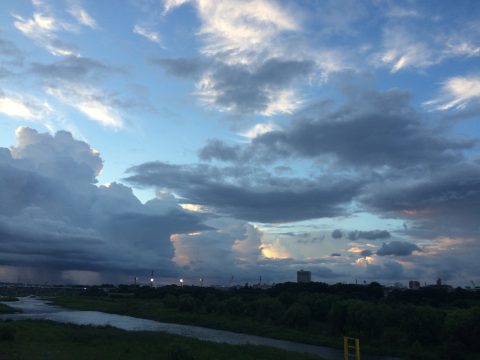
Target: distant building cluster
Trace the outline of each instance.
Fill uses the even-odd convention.
[[[420,282],[418,281],[409,281],[409,289],[420,289]]]
[[[310,283],[311,281],[311,272],[309,271],[304,271],[303,269],[297,272],[297,283]]]

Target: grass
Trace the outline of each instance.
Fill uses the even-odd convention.
[[[161,301],[156,299],[119,298],[76,296],[63,296],[52,299],[53,303],[67,308],[81,310],[99,311],[148,319],[164,322],[193,325],[267,337],[305,343],[335,347],[341,349],[343,345],[343,339],[329,337],[325,324],[319,323],[312,323],[307,329],[301,330],[273,323],[269,321],[259,321],[246,317],[234,317],[202,312],[188,313],[165,307]]]
[[[109,327],[96,327],[68,325],[44,321],[17,321],[13,322],[0,322],[0,359],[26,359],[30,360],[43,359],[63,359],[67,360],[86,359],[113,359],[117,360],[128,359],[202,360],[220,359],[237,360],[275,360],[279,359],[306,360],[313,359],[312,356],[259,346],[237,346],[207,342],[168,334],[153,332],[129,332]]]
[[[11,296],[1,296],[0,294],[0,302],[14,302],[19,301],[19,299],[15,297]]]
[[[343,349],[343,338],[339,336],[335,337],[330,335],[330,331],[326,323],[312,322],[306,328],[298,329],[279,324],[275,324],[270,321],[264,321],[246,317],[237,317],[201,312],[188,313],[165,307],[160,299],[119,298],[92,296],[63,296],[52,299],[55,304],[73,309],[84,310],[93,310],[131,316],[165,322],[194,325],[243,333],[309,344],[333,347],[339,349]],[[411,349],[411,344],[406,343],[396,344],[379,341],[361,342],[362,353],[367,353],[381,355],[389,355],[403,357],[412,357],[422,359],[436,359],[439,349],[427,349],[423,348]]]
[[[7,305],[3,304],[0,303],[0,314],[8,314],[17,312],[19,311]]]

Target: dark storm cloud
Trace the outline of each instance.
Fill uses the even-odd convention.
[[[365,250],[361,251],[360,255],[363,257],[371,256],[372,255],[372,251],[370,250]]]
[[[337,239],[341,239],[343,236],[343,232],[339,229],[335,229],[331,234],[332,238]]]
[[[323,178],[319,179],[300,179],[275,177],[261,173],[256,179],[257,173],[243,173],[237,168],[232,169],[220,168],[204,165],[173,165],[160,162],[152,162],[133,167],[128,170],[129,175],[125,180],[137,186],[151,186],[170,189],[185,198],[185,202],[204,205],[216,208],[225,213],[235,217],[251,221],[270,222],[284,222],[340,215],[344,212],[342,205],[349,203],[359,190],[361,182],[348,180]]]
[[[387,243],[383,243],[381,248],[376,252],[377,255],[384,256],[390,255],[397,256],[406,256],[411,255],[413,251],[421,251],[421,249],[416,245],[412,243],[399,241],[394,241]]]
[[[382,182],[382,187],[374,183],[365,189],[365,193],[361,196],[361,201],[372,210],[414,220],[414,225],[407,230],[409,234],[414,234],[436,236],[471,236],[480,234],[480,226],[478,222],[478,215],[480,211],[480,165],[473,161],[464,161],[456,164],[447,164],[443,167],[430,172],[414,173],[405,173],[392,180]]]
[[[209,230],[212,228],[202,224],[203,219],[195,214],[184,212],[173,199],[155,199],[143,204],[134,196],[130,188],[116,183],[98,187],[93,184],[103,165],[100,155],[84,142],[73,139],[70,133],[58,131],[55,135],[39,134],[34,130],[24,127],[17,130],[17,144],[9,149],[0,147],[0,265],[39,267],[61,271],[74,270],[131,272],[158,269],[166,276],[175,272],[176,266],[172,261],[174,250],[170,235]]]
[[[366,277],[375,280],[397,280],[404,279],[406,276],[405,271],[402,265],[395,261],[388,261],[379,265],[373,264],[369,264],[365,273]]]
[[[392,91],[382,93],[371,91],[349,96],[348,103],[333,111],[323,107],[316,115],[313,110],[306,116],[296,119],[288,126],[281,130],[272,131],[258,136],[249,144],[241,148],[226,145],[213,142],[209,143],[200,153],[208,152],[208,156],[205,160],[216,158],[220,160],[266,162],[293,157],[301,158],[320,159],[333,157],[340,166],[380,168],[386,166],[397,168],[418,167],[431,167],[461,159],[463,150],[472,148],[475,142],[471,140],[457,139],[443,129],[426,127],[423,123],[422,115],[409,106],[409,93]],[[227,151],[231,154],[227,159],[223,156]],[[214,155],[217,148],[219,156]]]
[[[239,150],[240,150],[239,146],[228,146],[223,142],[217,139],[212,139],[208,141],[207,145],[200,150],[198,155],[201,160],[208,160],[217,159],[223,161],[233,161],[237,160]]]
[[[299,244],[313,244],[317,243],[322,242],[325,240],[325,235],[315,236],[311,234],[307,233],[302,233],[304,234],[294,235],[292,236],[299,237],[296,242]]]
[[[266,61],[258,67],[254,68],[244,65],[228,65],[221,63],[205,63],[197,59],[174,58],[151,59],[151,63],[159,66],[167,73],[175,76],[191,78],[198,81],[197,86],[200,96],[207,94],[216,94],[206,100],[221,108],[226,108],[236,113],[245,114],[257,113],[265,111],[270,103],[275,100],[275,92],[291,86],[297,80],[311,73],[314,69],[314,62],[310,61],[282,60],[273,58]],[[202,76],[207,76],[209,80],[206,84],[202,82]]]
[[[353,231],[348,234],[348,238],[353,241],[360,240],[358,239],[370,240],[374,240],[385,239],[390,238],[390,234],[388,231],[384,230],[359,231],[356,230],[357,231]]]

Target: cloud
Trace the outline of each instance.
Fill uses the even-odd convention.
[[[179,77],[198,79],[202,72],[206,68],[206,64],[199,59],[185,58],[154,58],[150,59],[150,64],[156,65],[162,68],[167,74]]]
[[[392,74],[407,69],[418,69],[423,70],[453,58],[461,57],[466,58],[480,55],[480,44],[478,40],[480,29],[476,21],[479,12],[474,9],[467,15],[461,8],[449,7],[447,15],[425,4],[416,4],[415,9],[402,8],[395,6],[391,6],[383,11],[388,17],[387,21],[383,27],[382,50],[374,56],[378,65],[390,67]]]
[[[392,260],[381,264],[368,264],[366,271],[364,276],[371,279],[376,280],[382,279],[385,280],[395,280],[397,281],[402,279],[409,278],[405,271],[404,267],[398,262]]]
[[[377,255],[382,256],[386,256],[390,255],[397,256],[406,256],[410,255],[415,251],[421,251],[421,249],[416,245],[412,243],[399,241],[393,241],[388,243],[383,243],[381,248],[376,252]]]
[[[83,8],[79,2],[71,2],[71,4],[68,10],[69,13],[77,20],[79,24],[89,27],[93,29],[97,28],[98,26],[96,22],[88,12]]]
[[[43,47],[54,56],[79,56],[77,48],[73,45],[63,41],[55,34],[60,31],[73,31],[69,24],[60,21],[56,19],[51,15],[45,13],[42,9],[38,12],[34,12],[31,18],[29,20],[18,15],[14,15],[15,18],[14,25],[22,34],[31,39],[39,45]]]
[[[363,257],[371,256],[373,254],[372,251],[367,249],[368,250],[364,250],[360,252],[360,255]]]
[[[442,128],[426,127],[422,121],[423,115],[410,106],[408,93],[396,91],[379,92],[371,91],[364,91],[358,89],[356,93],[348,93],[346,104],[334,109],[324,106],[320,109],[311,111],[306,115],[295,116],[292,122],[281,129],[272,131],[259,135],[243,146],[232,146],[211,142],[199,154],[208,153],[208,159],[215,159],[215,149],[210,144],[215,144],[221,158],[228,150],[230,161],[258,163],[270,163],[277,160],[284,161],[289,158],[314,160],[324,163],[332,162],[343,167],[358,169],[362,167],[371,169],[400,168],[430,166],[460,159],[462,155],[461,151],[473,147],[473,142],[465,139],[453,137]]]
[[[306,48],[305,42],[299,39],[301,28],[293,6],[287,7],[272,1],[199,1],[189,1],[194,5],[200,20],[200,27],[197,34],[201,41],[200,52],[202,56],[203,69],[199,75],[198,64],[190,68],[188,72],[195,76],[196,94],[205,105],[218,111],[232,113],[244,117],[256,114],[268,116],[285,113],[291,113],[303,103],[303,99],[299,92],[297,81],[308,76],[316,77],[318,72],[324,74],[341,69],[339,56],[335,56],[331,50],[323,51],[319,54],[315,51]],[[165,6],[165,15],[179,5],[183,5],[187,1],[166,1]],[[172,59],[164,66],[169,72],[185,77],[185,72],[173,71]],[[186,64],[185,60],[180,60],[179,68]]]
[[[10,153],[14,159],[21,159],[25,162],[28,162],[28,168],[43,176],[56,178],[60,177],[67,178],[70,182],[79,181],[87,183],[93,183],[103,167],[103,162],[98,152],[94,149],[84,142],[73,139],[72,135],[68,132],[64,131],[59,131],[53,136],[46,134],[40,134],[36,131],[27,127],[19,127],[16,132],[17,145],[10,148]]]
[[[343,238],[343,232],[341,230],[337,229],[335,229],[331,234],[332,238],[336,239],[340,239]]]
[[[353,241],[360,240],[358,239],[370,240],[374,240],[385,239],[390,238],[390,234],[388,231],[384,230],[361,231],[360,231],[355,231],[351,232],[348,234],[348,238]]]
[[[372,210],[393,216],[414,221],[413,226],[409,226],[408,233],[424,237],[449,236],[477,236],[479,229],[476,214],[480,211],[479,204],[480,187],[478,180],[480,173],[480,165],[474,161],[465,159],[455,164],[447,164],[432,171],[426,172],[420,177],[410,173],[405,173],[401,176],[383,181],[381,190],[376,182],[367,187],[362,197],[362,202]]]
[[[98,80],[112,74],[123,73],[120,69],[108,66],[96,60],[84,57],[68,57],[49,64],[45,64],[34,62],[30,64],[30,72],[38,76],[45,81],[49,82],[70,81]]]
[[[435,99],[423,103],[428,107],[437,110],[452,110],[450,109],[458,110],[463,109],[471,102],[480,102],[480,77],[463,77],[459,76],[457,77],[453,77],[448,79],[443,83],[440,96]]]
[[[239,146],[229,146],[217,139],[213,139],[208,141],[207,145],[204,146],[199,152],[199,158],[203,160],[210,160],[215,159],[223,161],[236,161],[237,159]]]
[[[46,92],[59,100],[76,109],[91,119],[98,122],[104,126],[114,128],[121,128],[124,126],[124,122],[121,116],[114,106],[113,101],[104,93],[92,87],[68,82],[66,82],[53,85],[46,85]]]
[[[191,0],[164,0],[164,14],[165,14],[174,9],[184,4],[191,2]]]
[[[8,116],[24,118],[30,120],[40,117],[32,111],[32,109],[21,100],[3,96],[0,99],[0,112]]]
[[[135,25],[132,31],[133,31],[134,34],[137,34],[144,37],[145,38],[150,41],[158,44],[161,43],[161,38],[159,33],[148,29],[140,25]]]
[[[258,123],[248,130],[243,134],[246,138],[251,139],[252,139],[260,135],[276,130],[278,130],[279,126],[273,123]]]
[[[0,38],[0,57],[4,58],[6,62],[11,62],[12,65],[18,65],[18,64],[23,62],[24,55],[22,51],[12,42],[9,40],[2,38]]]
[[[201,52],[209,57],[220,58],[228,64],[250,63],[262,54],[269,54],[273,53],[277,42],[283,33],[299,30],[299,25],[290,13],[272,1],[208,1],[200,0],[194,2],[202,25],[198,33],[204,44]],[[182,5],[188,1],[165,1],[165,13],[178,6]]]
[[[82,113],[89,118],[107,127],[118,129],[124,127],[124,121],[123,116],[120,110],[126,107],[125,103],[117,99],[116,96],[109,92],[101,89],[93,85],[111,75],[119,74],[123,74],[125,70],[106,65],[96,60],[84,57],[77,58],[73,57],[68,57],[52,63],[45,64],[33,62],[30,67],[29,72],[35,75],[41,80],[45,92],[65,104],[74,108]]]
[[[172,165],[160,162],[152,162],[139,165],[128,169],[129,176],[125,179],[132,184],[139,186],[149,186],[169,189],[182,196],[186,202],[215,208],[224,213],[245,220],[265,222],[282,222],[335,216],[343,213],[342,205],[348,203],[357,192],[361,183],[347,179],[302,179],[274,177],[269,174],[263,174],[264,180],[253,168],[244,173],[242,168],[220,168],[204,165]]]
[[[203,225],[199,216],[185,211],[176,203],[160,197],[143,204],[134,196],[131,189],[123,185],[115,183],[105,186],[95,186],[96,176],[104,166],[100,154],[84,142],[76,140],[67,132],[58,132],[54,135],[39,134],[35,130],[23,127],[17,130],[17,144],[10,149],[0,148],[0,235],[3,239],[0,245],[0,263],[14,267],[21,273],[23,267],[43,269],[43,274],[57,280],[61,273],[68,271],[90,271],[102,273],[116,273],[118,278],[124,274],[136,274],[154,269],[162,270],[164,277],[172,276],[178,270],[173,262],[174,249],[170,235],[210,230],[209,226]]]
[[[293,89],[297,81],[305,77],[314,70],[314,62],[307,60],[298,60],[268,59],[257,66],[248,66],[241,64],[228,65],[216,62],[206,62],[199,60],[181,58],[177,59],[167,58],[151,59],[151,63],[158,65],[168,73],[176,76],[196,79],[196,94],[206,105],[221,110],[241,114],[259,114],[270,116],[281,113],[291,113],[301,102]]]
[[[10,117],[32,121],[41,121],[46,123],[48,127],[48,121],[44,121],[44,118],[52,112],[52,109],[48,103],[35,98],[13,93],[6,94],[0,91],[0,113]]]

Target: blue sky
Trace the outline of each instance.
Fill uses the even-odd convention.
[[[251,282],[262,274],[269,281],[291,280],[299,267],[311,270],[316,281],[378,280],[387,283],[417,279],[430,282],[439,277],[456,284],[479,278],[480,230],[478,226],[480,162],[478,142],[480,135],[480,6],[477,1],[255,1],[159,0],[125,1],[0,1],[0,156],[0,199],[5,203],[0,208],[0,281],[22,278],[36,282],[50,277],[60,282],[128,281],[134,276],[147,276],[152,268],[165,283],[180,276],[193,279],[199,274],[220,284],[234,277]]]

